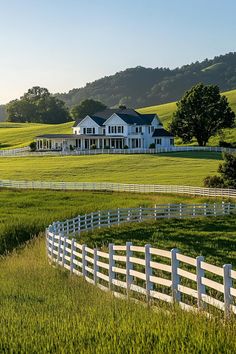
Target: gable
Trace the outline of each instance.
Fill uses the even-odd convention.
[[[118,114],[114,113],[104,122],[104,125],[127,125],[127,124]]]
[[[79,122],[76,127],[86,127],[90,128],[91,126],[91,128],[95,127],[99,127],[99,124],[98,124],[92,119],[93,118],[87,115],[84,119]]]

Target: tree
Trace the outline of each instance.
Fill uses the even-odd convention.
[[[17,122],[32,122],[53,124],[62,123],[69,121],[69,112],[63,101],[62,101],[50,94],[50,92],[45,88],[35,86],[27,91],[19,100],[15,100],[8,103],[7,106],[8,121]]]
[[[218,86],[214,85],[206,85],[199,83],[186,92],[182,99],[177,104],[177,110],[174,114],[172,122],[170,126],[172,133],[181,138],[184,143],[189,143],[194,136],[200,146],[205,146],[211,136],[213,136],[220,132],[224,128],[229,128],[234,126],[235,122],[235,115],[229,106],[226,96],[221,96]]]
[[[71,114],[74,120],[81,119],[82,119],[87,115],[93,115],[94,113],[102,111],[106,109],[107,107],[107,106],[100,102],[92,99],[87,99],[83,101],[82,101],[80,105],[78,105],[74,106],[71,110]]]
[[[232,188],[236,188],[236,154],[224,153],[223,158],[224,158],[224,162],[218,166],[218,171],[220,174],[220,176],[207,176],[204,180],[204,186],[214,188],[218,187],[219,188],[227,187]]]

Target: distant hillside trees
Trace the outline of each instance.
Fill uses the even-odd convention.
[[[92,115],[97,112],[100,112],[106,109],[108,107],[107,106],[100,102],[92,99],[87,99],[83,101],[82,101],[80,105],[75,105],[71,110],[71,115],[74,120],[82,119],[87,115]]]
[[[45,88],[43,88],[36,86],[27,91],[20,99],[13,100],[7,104],[7,120],[11,122],[27,122],[40,123],[57,124],[66,122],[70,120],[69,112],[65,105],[65,103],[59,99],[51,95],[49,91]]]
[[[195,137],[200,146],[205,146],[211,136],[213,136],[220,132],[224,128],[229,128],[234,126],[235,120],[235,114],[231,109],[225,96],[220,95],[219,87],[215,85],[211,85],[197,84],[188,91],[185,94],[181,100],[177,104],[177,110],[174,114],[172,122],[170,127],[173,134],[181,138],[184,143],[189,143]]]
[[[200,82],[207,84],[219,85],[221,92],[234,89],[236,88],[236,53],[229,53],[225,55],[218,56],[213,59],[192,63],[172,70],[167,68],[147,68],[139,66],[135,68],[129,68],[113,75],[104,77],[88,84],[84,87],[80,88],[74,88],[67,93],[57,94],[56,96],[67,104],[69,108],[79,104],[84,100],[89,98],[103,102],[106,106],[113,107],[122,104],[132,107],[140,107],[170,102],[178,100],[181,98],[185,91]]]

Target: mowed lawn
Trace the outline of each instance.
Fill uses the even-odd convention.
[[[203,179],[208,175],[212,175],[216,174],[218,166],[222,158],[221,154],[217,153],[203,152],[182,152],[178,153],[170,153],[154,155],[107,155],[85,156],[47,156],[8,158],[0,158],[0,171],[1,179],[24,180],[64,181],[103,182],[160,184],[203,186]]]

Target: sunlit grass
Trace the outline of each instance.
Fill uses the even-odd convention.
[[[220,153],[202,152],[198,151],[196,152],[183,152],[152,155],[107,155],[85,156],[53,156],[6,158],[0,158],[0,171],[1,179],[26,180],[64,181],[103,182],[132,183],[186,185],[203,186],[203,179],[208,175],[215,175],[220,161],[222,157]]]

